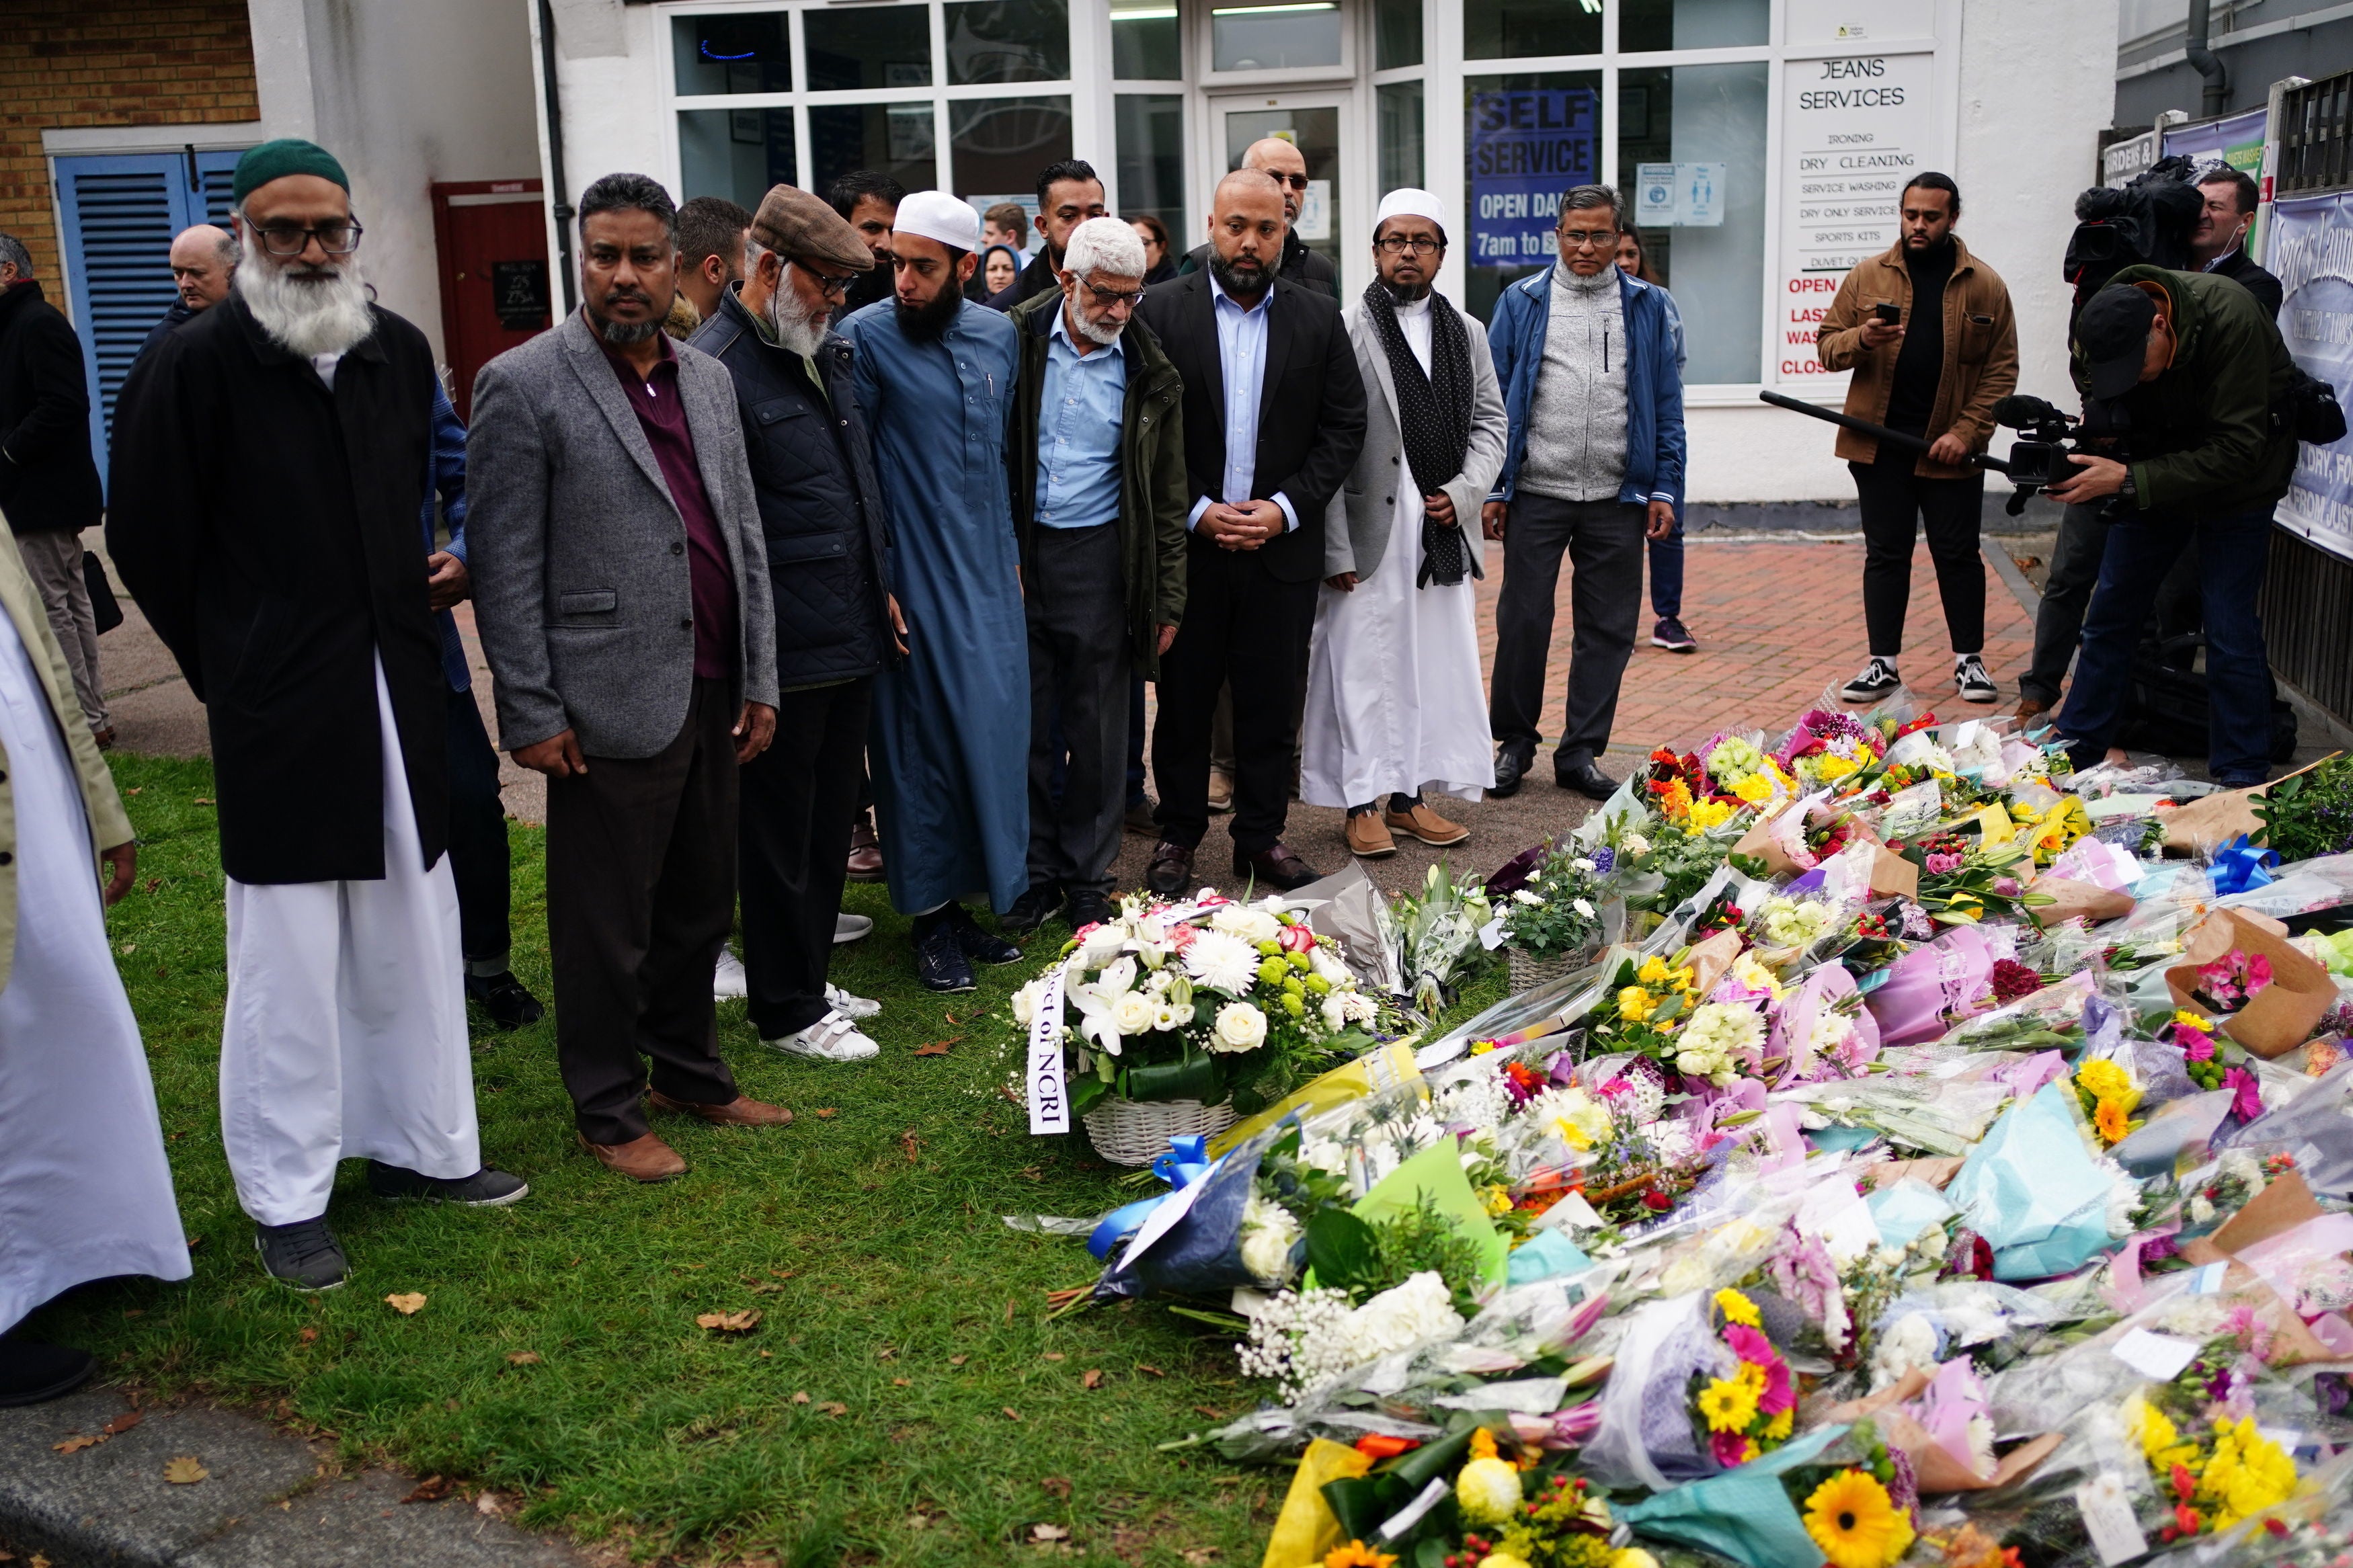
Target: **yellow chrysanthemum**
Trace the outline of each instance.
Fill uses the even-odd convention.
[[[1693,828],[1704,831],[1718,826],[1730,819],[1736,808],[1731,804],[1719,800],[1711,799],[1694,802],[1688,809],[1685,821]]]
[[[1507,1461],[1493,1457],[1470,1460],[1458,1474],[1455,1489],[1458,1506],[1463,1521],[1475,1526],[1499,1526],[1509,1522],[1518,1511],[1523,1498],[1518,1468]]]
[[[1711,1382],[1699,1396],[1697,1409],[1712,1432],[1736,1432],[1745,1430],[1756,1418],[1758,1394],[1746,1382],[1719,1379]]]
[[[1492,1432],[1482,1427],[1474,1430],[1466,1447],[1467,1458],[1473,1459],[1497,1458],[1499,1451]]]
[[[2121,1142],[2140,1125],[2130,1120],[2130,1110],[2122,1100],[2112,1098],[2101,1098],[2096,1101],[2093,1119],[2094,1128],[2104,1143],[2113,1145]]]
[[[1382,1553],[1356,1540],[1352,1540],[1345,1545],[1334,1548],[1322,1559],[1324,1568],[1392,1568],[1398,1559],[1393,1554]]]
[[[1777,789],[1774,781],[1762,773],[1751,774],[1731,786],[1731,792],[1744,801],[1752,804],[1761,804],[1772,798]]]
[[[2153,1474],[2161,1477],[2168,1475],[2176,1464],[2189,1464],[2197,1458],[2196,1445],[2181,1441],[2174,1424],[2158,1409],[2135,1396],[2128,1400],[2122,1414],[2127,1429],[2141,1445]]]
[[[2218,1418],[2213,1450],[2200,1477],[2197,1495],[2211,1508],[2211,1528],[2219,1531],[2286,1499],[2295,1489],[2297,1476],[2290,1455],[2257,1430],[2251,1417],[2234,1422]]]
[[[1794,1422],[1794,1409],[1786,1409],[1770,1418],[1759,1435],[1766,1440],[1775,1442],[1785,1441],[1792,1433]]]
[[[1477,1568],[1531,1568],[1531,1564],[1525,1559],[1508,1552],[1500,1550],[1488,1553],[1478,1562]]]
[[[1895,1507],[1881,1482],[1867,1473],[1850,1468],[1823,1481],[1809,1497],[1803,1522],[1808,1533],[1824,1555],[1831,1568],[1888,1568],[1904,1555],[1915,1538],[1907,1514]]]
[[[1663,960],[1654,955],[1645,959],[1637,973],[1636,979],[1646,985],[1655,985],[1669,979],[1671,972]]]
[[[2128,1075],[2111,1059],[2095,1058],[2084,1062],[2075,1074],[2077,1084],[2096,1098],[2112,1099],[2130,1091],[2132,1085]]]
[[[1607,1568],[1659,1568],[1658,1561],[1649,1552],[1638,1547],[1630,1546],[1617,1550],[1610,1556]]]
[[[1717,1290],[1713,1299],[1715,1306],[1728,1323],[1736,1323],[1753,1328],[1761,1328],[1761,1315],[1753,1301],[1740,1291],[1730,1289]]]
[[[1832,752],[1825,752],[1815,759],[1815,771],[1819,779],[1825,783],[1832,782],[1854,773],[1859,766],[1857,763]]]
[[[1639,1023],[1644,1020],[1653,1009],[1654,1000],[1650,992],[1639,985],[1630,985],[1620,989],[1618,997],[1620,1013],[1629,1022]]]

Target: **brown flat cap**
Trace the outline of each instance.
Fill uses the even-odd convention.
[[[832,267],[866,272],[875,264],[872,254],[854,227],[818,195],[782,183],[771,188],[761,202],[751,226],[752,237],[759,245],[786,258],[808,260]]]

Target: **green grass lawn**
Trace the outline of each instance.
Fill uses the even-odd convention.
[[[1031,1139],[1022,1110],[998,1094],[1004,1001],[1036,964],[986,971],[978,995],[936,998],[913,983],[903,922],[878,888],[852,888],[849,906],[877,920],[874,935],[839,952],[834,980],[887,1005],[867,1027],[883,1054],[864,1066],[816,1065],[763,1050],[737,1002],[721,1006],[722,1044],[745,1093],[794,1109],[791,1127],[754,1131],[661,1117],[656,1126],[693,1165],[685,1178],[647,1188],[606,1173],[578,1148],[554,1061],[553,1021],[509,1036],[477,1030],[475,1071],[485,1158],[532,1183],[522,1205],[480,1213],[377,1203],[347,1163],[332,1216],[355,1269],[344,1289],[306,1298],[262,1275],[220,1151],[216,1079],[224,978],[222,900],[208,763],[116,755],[112,763],[142,842],[139,884],[109,918],[118,960],[144,1034],[196,1273],[184,1285],[125,1282],[88,1289],[37,1315],[29,1332],[98,1351],[116,1376],[168,1397],[212,1396],[336,1436],[345,1451],[520,1494],[522,1522],[695,1562],[959,1563],[1033,1558],[1036,1526],[1064,1528],[1081,1562],[1254,1563],[1288,1478],[1154,1448],[1256,1403],[1225,1345],[1154,1305],[1047,1316],[1046,1291],[1090,1283],[1097,1269],[1077,1241],[1012,1232],[1004,1213],[1092,1215],[1139,1194],[1074,1136]],[[543,999],[549,995],[541,831],[514,823],[516,971]],[[722,1336],[696,1326],[700,1312],[761,1310],[753,1332]],[[384,1302],[390,1292],[425,1292],[427,1306],[405,1318]]]

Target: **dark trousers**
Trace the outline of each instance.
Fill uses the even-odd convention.
[[[1505,530],[1504,574],[1496,608],[1496,654],[1491,697],[1491,732],[1497,742],[1531,756],[1537,744],[1561,562],[1566,552],[1571,567],[1573,642],[1563,731],[1556,763],[1564,769],[1590,763],[1606,749],[1622,679],[1641,616],[1646,509],[1616,500],[1574,502],[1522,491],[1510,501]]]
[[[1238,853],[1256,855],[1282,839],[1287,817],[1305,656],[1314,612],[1316,583],[1277,581],[1254,552],[1228,551],[1196,536],[1187,548],[1187,605],[1183,625],[1160,664],[1158,716],[1153,737],[1154,769],[1162,791],[1156,816],[1165,839],[1187,847],[1196,847],[1207,831],[1211,728],[1220,689],[1230,678],[1235,757],[1235,810],[1229,831]]]
[[[2032,666],[2020,679],[2021,696],[2054,705],[2080,640],[2084,616],[2099,577],[2111,526],[2104,510],[2089,505],[2064,508],[2037,614]],[[2201,621],[2198,542],[2191,538],[2166,576],[2156,598],[2156,632],[2161,639],[2197,631]]]
[[[500,767],[471,689],[448,693],[447,741],[450,815],[448,847],[459,904],[462,957],[470,962],[503,960],[510,951],[511,866],[505,812],[500,790]]]
[[[1982,471],[1961,479],[1925,479],[1914,474],[1915,455],[1894,453],[1873,464],[1849,463],[1855,479],[1865,548],[1863,599],[1870,653],[1893,660],[1902,650],[1915,538],[1924,527],[1936,574],[1953,653],[1980,653],[1984,645],[1985,565],[1979,552],[1979,519],[1985,485]]]
[[[1653,613],[1658,618],[1679,618],[1684,579],[1684,526],[1680,506],[1672,528],[1666,537],[1647,540],[1647,554],[1650,575],[1650,595]]]
[[[762,1038],[774,1039],[806,1029],[829,1011],[825,994],[864,757],[872,686],[871,678],[781,694],[776,710],[777,742],[741,769],[737,842],[747,1012]]]
[[[547,897],[560,1068],[582,1136],[599,1144],[627,1143],[649,1131],[640,1099],[649,1077],[652,1088],[682,1101],[723,1105],[738,1098],[732,1075],[718,1050],[712,973],[733,920],[738,773],[730,731],[735,716],[728,681],[696,678],[685,722],[676,739],[659,754],[636,760],[590,756],[586,773],[550,781],[547,790]]]
[[[1029,883],[1109,893],[1127,802],[1126,752],[1131,722],[1131,651],[1124,588],[1122,542],[1115,523],[1077,529],[1037,528],[1025,580],[1025,610],[1031,695],[1031,732],[1028,763],[1029,830],[1028,870]]]
[[[1145,754],[1146,740],[1146,683],[1141,672],[1133,672],[1129,683],[1129,710],[1124,771],[1124,800],[1129,808],[1142,804],[1147,798]],[[1068,764],[1068,748],[1062,738],[1057,713],[1050,745],[1054,759],[1050,786],[1050,798],[1060,803]]]
[[[2193,523],[2139,515],[2111,524],[2098,582],[2085,615],[2075,676],[2058,725],[2079,768],[2096,763],[2110,744],[2121,718],[2143,627],[2177,559],[2194,541],[2200,550],[2201,602],[2205,627],[2211,770],[2216,781],[2235,786],[2260,782],[2268,775],[2273,689],[2256,599],[2264,580],[2272,510],[2266,508]]]

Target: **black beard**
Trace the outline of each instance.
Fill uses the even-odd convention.
[[[1282,268],[1281,251],[1263,260],[1261,272],[1254,278],[1240,273],[1212,247],[1208,259],[1209,269],[1219,286],[1228,294],[1253,299],[1270,290]]]
[[[628,323],[614,321],[584,305],[584,311],[604,342],[614,347],[627,347],[648,342],[661,329],[660,319],[649,319],[642,322]]]
[[[942,336],[960,312],[965,302],[960,288],[944,285],[928,304],[912,308],[893,298],[896,320],[903,334],[917,342],[935,341]]]
[[[1396,284],[1384,279],[1381,284],[1395,303],[1409,304],[1418,302],[1430,295],[1431,287],[1428,282],[1413,285]]]

